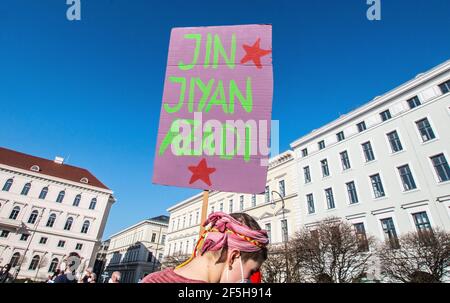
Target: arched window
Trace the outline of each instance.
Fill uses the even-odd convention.
[[[53,227],[54,224],[56,219],[56,213],[55,215],[54,213],[50,215],[46,225],[48,227]]]
[[[16,206],[17,207],[14,207],[9,217],[9,219],[11,219],[16,220],[20,212],[20,207]]]
[[[60,191],[60,193],[58,195],[56,202],[61,203],[63,202],[65,194],[65,191]]]
[[[34,210],[31,214],[28,220],[29,225],[30,224],[34,224],[35,223],[38,216],[38,211],[36,210]]]
[[[29,266],[29,270],[33,270],[33,271],[37,269],[38,266],[40,261],[40,257],[37,255],[35,255],[32,259],[32,260]]]
[[[75,198],[73,202],[73,206],[74,206],[78,207],[81,199],[81,195],[79,193]]]
[[[90,203],[89,209],[94,210],[96,206],[97,200],[96,198],[93,198]]]
[[[45,199],[47,195],[48,191],[48,187],[44,187],[41,191],[40,196],[39,194],[39,199]]]
[[[33,171],[38,172],[40,171],[40,167],[37,165],[33,165],[30,169]]]
[[[73,218],[71,217],[69,217],[66,221],[64,228],[64,230],[70,231],[69,230],[71,229],[73,222]]]
[[[86,234],[88,231],[90,226],[90,222],[87,220],[85,221],[84,222],[84,223],[82,227],[81,232],[82,233]]]
[[[5,183],[3,187],[3,191],[9,191],[13,183],[13,179],[8,179]]]
[[[89,180],[85,177],[83,177],[80,181],[81,183],[85,183],[85,184],[89,183]]]
[[[57,258],[54,258],[51,263],[49,267],[49,268],[48,272],[51,273],[52,273],[56,272],[59,261]]]
[[[21,253],[17,252],[13,254],[13,257],[12,255],[9,265],[10,263],[11,268],[13,268],[17,266],[19,262],[20,258],[20,254]]]
[[[26,183],[23,188],[21,194],[22,195],[27,196],[31,187],[31,183]]]

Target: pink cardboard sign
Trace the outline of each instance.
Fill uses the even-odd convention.
[[[272,52],[272,25],[244,25],[240,26],[177,28],[172,29],[169,50],[154,165],[153,182],[159,184],[219,191],[246,193],[261,193],[265,191],[269,150],[273,87]]]

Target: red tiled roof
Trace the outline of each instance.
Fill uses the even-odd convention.
[[[33,156],[0,147],[0,164],[2,164],[21,169],[31,171],[31,166],[37,165],[40,169],[38,173],[63,179],[82,184],[106,189],[110,189],[106,186],[87,170],[85,169],[64,164],[59,164],[51,160]],[[88,178],[88,183],[81,182],[82,178]]]

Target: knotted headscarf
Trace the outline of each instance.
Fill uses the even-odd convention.
[[[243,252],[256,252],[267,246],[269,242],[268,236],[266,230],[254,230],[224,212],[214,212],[208,216],[207,220],[201,225],[205,228],[197,243],[194,251],[191,257],[177,268],[182,267],[190,262],[196,255],[198,250],[202,256],[206,251],[217,251],[225,247],[238,249]]]

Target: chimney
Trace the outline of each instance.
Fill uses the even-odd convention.
[[[63,164],[64,162],[64,158],[57,156],[56,156],[54,160],[55,163],[59,164]]]

